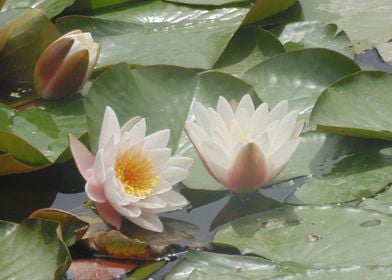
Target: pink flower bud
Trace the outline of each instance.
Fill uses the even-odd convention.
[[[41,55],[35,67],[34,75],[36,92],[41,97],[48,100],[54,100],[59,99],[74,93],[83,86],[83,85],[91,75],[97,62],[99,54],[99,45],[94,42],[90,33],[83,33],[79,30],[75,30],[64,35],[51,44]]]

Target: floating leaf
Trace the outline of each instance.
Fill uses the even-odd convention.
[[[38,167],[31,166],[24,163],[15,159],[12,155],[7,153],[8,154],[1,154],[0,157],[0,176],[9,174],[13,174],[26,173],[36,171],[47,166],[45,165]]]
[[[274,106],[283,99],[288,99],[290,109],[297,109],[305,120],[308,118],[319,95],[330,85],[345,76],[351,74],[361,69],[349,58],[337,52],[325,49],[305,49],[303,50],[295,51],[273,57],[257,65],[246,72],[242,76],[243,79],[253,85],[258,95],[263,101],[268,102],[270,106]]]
[[[392,7],[389,0],[379,0],[375,1],[361,0],[349,0],[344,2],[337,0],[299,0],[303,9],[303,12],[306,20],[316,20],[328,23],[332,22],[336,24],[345,31],[353,43],[355,52],[358,53],[371,48],[380,43],[386,42],[392,38],[392,18],[390,15],[392,11]]]
[[[157,270],[161,268],[165,263],[164,261],[158,261],[149,264],[143,265],[134,270],[130,275],[125,278],[127,280],[131,280],[148,279],[149,276]]]
[[[267,58],[286,51],[278,39],[270,32],[255,26],[250,26],[239,29],[229,43],[219,59],[215,64],[214,69],[235,75],[239,75],[261,62]]]
[[[50,279],[57,279],[63,274],[70,264],[71,259],[66,247],[58,238],[56,232],[58,225],[57,223],[35,219],[29,219],[24,221],[19,225],[3,221],[0,221],[0,279],[29,279],[33,280]]]
[[[2,6],[2,11],[13,9],[18,8],[16,9],[27,8],[37,8],[43,10],[48,17],[51,18],[59,14],[66,8],[70,6],[74,3],[75,0],[55,0],[57,1],[47,0],[6,0],[3,7]],[[1,4],[0,7],[1,9]]]
[[[345,55],[352,59],[354,58],[354,54],[352,50],[351,43],[348,37],[343,31],[339,31],[337,26],[334,24],[325,24],[315,21],[311,21],[309,22],[305,21],[301,22],[290,23],[282,27],[278,27],[278,29],[279,39],[285,47],[287,51],[297,50],[307,48],[327,48],[336,51]]]
[[[243,25],[245,25],[262,20],[268,18],[285,10],[294,4],[298,0],[276,0],[272,1],[266,0],[256,0],[254,4],[244,20]]]
[[[77,16],[72,16],[60,18],[56,22],[59,28],[64,32],[79,28],[86,32],[91,32],[94,38],[101,46],[101,52],[97,66],[101,66],[123,62],[139,65],[164,64],[170,64],[193,68],[211,69],[231,38],[240,25],[248,10],[248,7],[212,8],[195,8],[158,1],[144,1],[136,4],[129,3],[126,8],[96,15],[96,18]]]
[[[32,213],[28,218],[33,218],[46,220],[51,221],[58,222],[61,227],[62,236],[61,237],[64,242],[67,246],[71,246],[81,239],[86,232],[88,228],[88,223],[69,213],[61,210],[55,209],[47,208],[45,209],[40,209]]]
[[[181,3],[185,4],[198,5],[208,5],[219,6],[232,3],[248,2],[251,0],[165,0],[168,2]]]
[[[281,275],[287,275],[287,273],[277,271],[277,265],[257,257],[244,256],[228,255],[194,251],[192,251],[187,253],[185,257],[179,261],[170,273],[164,277],[168,280],[193,279],[267,279],[274,276]]]
[[[389,248],[389,233],[392,228],[392,220],[391,216],[372,211],[349,207],[333,207],[329,206],[319,207],[300,206],[296,207],[287,206],[279,209],[242,218],[228,224],[219,229],[214,238],[214,242],[229,244],[236,247],[244,254],[256,254],[277,262],[293,262],[306,267],[321,268],[325,266],[378,265],[389,265],[392,260],[392,254]]]
[[[379,194],[373,198],[363,200],[359,205],[359,206],[364,208],[367,209],[373,210],[388,214],[392,214],[392,189],[389,187],[386,191]]]
[[[390,142],[329,135],[318,133],[307,133],[302,136],[303,138],[299,147],[285,168],[276,181],[302,176],[308,176],[300,188],[299,188],[288,198],[287,202],[298,204],[308,204],[335,203],[370,197],[385,187],[392,180],[390,175],[392,171],[392,161],[390,157],[380,152],[391,147]]]
[[[367,71],[363,71],[344,78],[331,86],[325,90],[318,100],[312,113],[310,122],[312,126],[324,131],[360,137],[375,138],[388,140],[392,140],[392,113],[390,105],[392,102],[392,96],[389,91],[392,86],[392,75],[384,72]]]
[[[17,18],[12,22],[7,24],[12,24],[12,29],[9,33],[0,54],[0,62],[2,69],[0,76],[0,80],[7,80],[7,82],[20,82],[33,81],[33,73],[35,65],[41,53],[45,50],[48,45],[60,36],[58,29],[42,11],[38,9],[31,10],[28,10]]]
[[[392,65],[392,42],[385,42],[387,43],[382,43],[376,46],[377,50],[377,51],[384,61],[388,64]]]

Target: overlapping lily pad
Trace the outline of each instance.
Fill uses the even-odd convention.
[[[29,0],[25,1],[21,0],[6,0],[1,10],[3,11],[18,8],[16,9],[27,8],[37,8],[43,10],[47,16],[51,18],[59,14],[66,8],[70,6],[74,3],[75,0],[58,0],[54,1],[50,0]],[[0,7],[1,9],[1,4]]]
[[[316,21],[304,21],[300,22],[290,23],[286,25],[277,27],[277,32],[279,35],[279,39],[285,47],[287,51],[291,51],[306,48],[327,48],[341,53],[353,59],[354,55],[349,38],[347,36],[343,31],[339,31],[338,28],[335,24],[327,24]]]
[[[287,206],[279,209],[242,218],[228,224],[219,229],[214,238],[214,242],[229,244],[236,247],[244,254],[256,254],[277,262],[289,262],[307,267],[320,268],[327,266],[347,266],[356,265],[360,266],[375,265],[389,265],[392,260],[392,254],[389,248],[389,233],[392,228],[392,216],[372,211],[348,207],[333,207],[329,206],[319,207],[301,206],[293,207]]]
[[[348,135],[363,137],[392,140],[392,112],[391,108],[392,100],[392,96],[390,92],[392,85],[392,75],[384,72],[364,71],[352,75],[336,83],[324,91],[317,102],[311,116],[311,125],[318,128],[319,130]]]
[[[321,93],[330,85],[347,75],[351,74],[360,70],[354,61],[343,55],[334,51],[325,49],[304,49],[275,56],[257,65],[246,72],[242,76],[243,79],[253,85],[259,97],[266,102],[273,106],[283,99],[288,99],[290,109],[295,109],[299,110],[301,117],[307,120],[314,105],[314,104]]]
[[[74,16],[64,17],[57,20],[57,26],[64,32],[75,29],[81,29],[92,34],[94,38],[101,46],[101,54],[97,65],[101,66],[123,62],[139,65],[164,64],[170,64],[193,68],[211,69],[231,38],[240,25],[248,11],[248,5],[217,8],[193,8],[182,5],[178,5],[161,1],[143,1],[135,4],[131,2],[126,8],[110,10],[104,13],[96,14],[94,18],[82,16]]]
[[[355,52],[359,53],[380,43],[386,42],[392,38],[392,19],[390,15],[392,11],[392,7],[389,0],[379,0],[375,1],[361,0],[351,0],[343,2],[339,0],[299,0],[303,9],[303,12],[306,20],[318,20],[327,23],[335,23],[345,31],[353,43]]]
[[[366,209],[369,209],[381,212],[388,214],[392,214],[392,189],[390,188],[384,192],[379,194],[373,198],[367,199],[363,201],[358,205]]]
[[[49,279],[58,279],[65,271],[68,267],[71,259],[67,249],[63,242],[57,236],[56,230],[58,225],[57,223],[35,219],[28,219],[21,223],[20,225],[3,221],[0,221],[0,279],[30,279],[34,280]]]
[[[392,180],[390,175],[392,171],[392,161],[390,156],[382,152],[391,148],[392,146],[391,142],[385,141],[364,139],[309,132],[303,135],[301,143],[298,149],[276,181],[303,176],[308,176],[302,186],[293,193],[287,200],[288,203],[306,204],[335,203],[370,197],[388,185]]]

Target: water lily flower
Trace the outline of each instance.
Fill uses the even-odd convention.
[[[99,140],[98,151],[95,158],[91,153],[81,142],[70,134],[69,140],[72,154],[79,170],[86,181],[85,190],[89,198],[93,201],[100,216],[109,224],[120,230],[121,224],[121,216],[141,227],[152,231],[163,232],[163,226],[157,214],[163,212],[179,209],[187,205],[188,201],[180,194],[172,190],[173,185],[183,180],[188,174],[188,170],[193,161],[190,157],[171,156],[171,149],[166,147],[170,136],[170,131],[166,129],[158,131],[146,137],[146,123],[144,118],[136,117],[131,119],[120,128],[117,116],[111,108],[107,107],[105,112]]]
[[[304,125],[304,121],[297,121],[298,111],[292,111],[288,113],[288,101],[283,101],[278,104],[269,112],[268,103],[263,103],[256,110],[250,95],[244,95],[237,105],[230,104],[224,97],[219,97],[217,109],[207,108],[199,103],[195,103],[195,122],[187,121],[185,128],[186,132],[193,144],[207,170],[217,182],[225,186],[235,193],[246,193],[253,192],[270,183],[281,171],[300,143],[299,135]]]
[[[87,80],[91,75],[97,62],[100,48],[98,43],[95,43],[90,33],[83,33],[79,30],[75,30],[62,36],[47,47],[40,57],[35,67],[34,74],[35,86],[37,94],[44,99],[53,100],[62,98],[76,92]]]

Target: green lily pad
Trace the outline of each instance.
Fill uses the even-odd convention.
[[[319,133],[308,132],[302,135],[302,140],[299,147],[282,172],[275,181],[285,180],[301,176],[307,176],[304,183],[285,201],[296,204],[307,204],[336,203],[371,197],[382,189],[392,181],[390,175],[392,171],[392,159],[386,154],[382,154],[382,151],[389,149],[392,145],[389,141],[384,141],[345,137],[334,135],[327,135]]]
[[[310,268],[322,268],[326,266],[377,265],[389,265],[392,260],[392,254],[389,248],[389,234],[392,229],[392,217],[378,212],[355,208],[338,206],[323,206],[319,207],[303,206],[287,206],[279,209],[241,218],[224,226],[218,230],[214,238],[214,242],[229,244],[236,247],[244,254],[256,254],[277,262],[292,262]]]
[[[285,47],[287,51],[292,51],[307,48],[327,48],[336,51],[345,55],[352,59],[354,58],[354,54],[352,50],[351,43],[348,37],[343,31],[339,31],[337,26],[334,24],[329,24],[327,25],[323,23],[315,21],[305,21],[301,22],[290,23],[284,26],[278,28],[279,39]]]
[[[60,18],[56,22],[57,26],[64,32],[79,28],[86,32],[91,32],[94,38],[101,46],[101,51],[97,66],[126,62],[136,65],[169,64],[193,68],[211,69],[240,25],[249,9],[245,5],[231,8],[196,8],[159,1],[144,1],[136,4],[131,3],[121,9],[95,15],[95,18],[80,16],[72,16]]]
[[[168,280],[193,279],[269,279],[269,277],[280,275],[287,275],[287,273],[281,272],[280,273],[276,270],[277,266],[271,262],[269,262],[258,257],[228,255],[196,251],[192,251],[187,253],[185,257],[179,261],[170,273],[164,277]]]
[[[0,157],[0,176],[4,175],[26,173],[36,171],[44,167],[46,167],[45,165],[43,166],[37,167],[28,165],[16,159],[10,154],[6,153],[8,154],[1,154]]]
[[[57,279],[63,274],[70,264],[71,259],[68,252],[67,248],[57,236],[56,231],[58,224],[52,222],[35,219],[28,219],[19,224],[10,223],[5,221],[0,221],[0,244],[1,248],[0,255],[0,279],[29,279],[33,280],[50,279]]]
[[[376,46],[378,54],[379,54],[386,63],[391,65],[392,63],[392,43],[390,42],[385,42],[387,43],[382,43]]]
[[[238,30],[227,46],[225,50],[215,64],[214,69],[235,75],[240,75],[267,58],[285,52],[285,49],[278,39],[278,38],[268,31],[256,26],[249,26]]]
[[[312,127],[317,127],[319,130],[353,136],[392,140],[392,111],[390,107],[392,103],[392,96],[389,91],[392,86],[392,75],[384,72],[368,71],[364,71],[352,75],[345,78],[326,89],[320,97],[316,104],[312,114],[310,123]]]
[[[244,20],[243,25],[245,25],[266,19],[287,9],[291,6],[297,2],[297,0],[276,0],[272,1],[266,0],[256,0],[251,8],[249,12]]]
[[[75,0],[55,0],[57,1],[47,0],[6,0],[3,7],[2,6],[2,11],[13,9],[18,8],[16,9],[27,8],[37,8],[43,10],[46,15],[51,18],[59,14],[66,8],[70,6],[74,3]]]
[[[159,269],[163,266],[165,265],[165,261],[158,261],[151,263],[139,266],[139,267],[132,271],[130,275],[123,279],[127,280],[131,280],[148,279],[148,278],[151,274]]]
[[[392,17],[389,16],[392,12],[392,7],[389,0],[379,0],[375,1],[361,0],[352,0],[343,2],[338,0],[299,0],[303,9],[303,12],[306,20],[315,20],[322,21],[326,23],[334,23],[344,30],[353,43],[355,52],[358,53],[376,46],[377,44],[386,42],[392,38]]]
[[[363,200],[359,205],[359,206],[364,208],[367,209],[373,210],[388,214],[392,214],[392,189],[389,187],[386,191],[379,194],[373,198]]]
[[[60,36],[58,29],[42,11],[38,9],[31,10],[28,10],[12,21],[7,24],[12,25],[10,30],[7,31],[6,41],[1,42],[3,46],[0,55],[0,62],[2,69],[0,73],[0,79],[9,83],[12,82],[20,82],[33,81],[33,73],[35,65],[42,52],[46,49],[47,46]]]
[[[165,0],[168,2],[178,3],[196,5],[208,5],[219,6],[232,3],[248,2],[251,0]]]
[[[253,85],[258,95],[263,101],[267,102],[273,107],[283,99],[288,99],[290,111],[294,109],[299,110],[300,117],[304,119],[308,119],[315,103],[320,94],[330,85],[345,76],[361,70],[355,62],[343,55],[334,51],[326,49],[305,49],[275,56],[262,62],[249,70],[242,75],[243,79]]]
[[[87,128],[84,109],[81,97],[76,96],[59,103],[42,103],[41,106],[28,110],[17,112],[9,107],[0,105],[0,151],[11,156],[16,160],[3,156],[3,160],[7,160],[7,164],[12,164],[6,169],[13,173],[19,173],[24,169],[27,171],[32,171],[39,167],[56,162],[62,162],[71,158],[68,149],[68,141],[67,139],[69,132],[80,138],[86,132]]]

